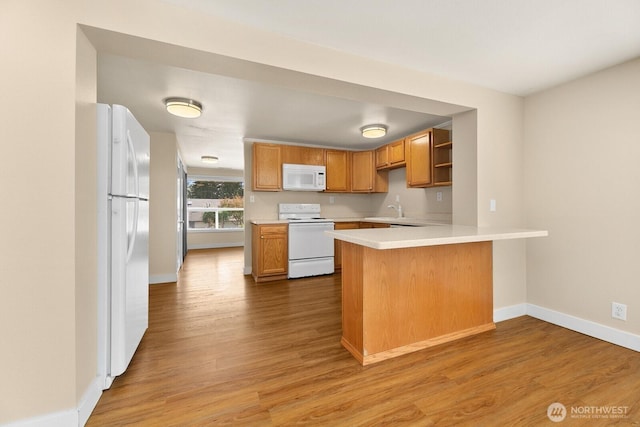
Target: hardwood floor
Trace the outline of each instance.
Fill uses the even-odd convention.
[[[640,425],[640,354],[526,316],[499,323],[496,330],[363,367],[341,346],[340,275],[255,284],[250,276],[243,276],[243,248],[190,251],[177,284],[152,285],[150,293],[150,325],[127,372],[115,380],[111,389],[104,392],[87,426],[202,426],[215,425],[284,426],[301,424],[326,426],[449,425],[490,426],[527,426],[554,425],[546,415],[549,404],[560,401],[569,413],[561,425]],[[603,418],[592,411],[626,407],[624,418]],[[571,418],[572,407],[582,418]]]

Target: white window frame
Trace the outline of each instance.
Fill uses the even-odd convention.
[[[186,220],[188,233],[213,233],[236,232],[243,231],[245,230],[244,221],[242,227],[234,228],[219,228],[219,213],[227,211],[244,211],[244,208],[206,207],[192,207],[188,204],[190,200],[198,200],[196,199],[189,199],[187,196],[187,216]],[[190,218],[192,212],[215,212],[215,224],[213,228],[208,227],[202,228],[191,228],[191,223]],[[187,175],[187,183],[194,181],[230,182],[238,182],[244,185],[244,181],[243,177],[218,176],[196,175]]]

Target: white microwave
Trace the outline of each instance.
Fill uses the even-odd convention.
[[[315,165],[283,164],[283,190],[300,191],[324,191],[326,188],[326,170],[325,166]]]

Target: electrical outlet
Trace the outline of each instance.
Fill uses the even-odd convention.
[[[249,199],[250,203],[254,203],[255,201],[255,197],[254,195],[250,195]]]
[[[400,202],[400,195],[396,195],[395,201],[398,202]]]
[[[329,198],[329,202],[330,204],[334,204],[335,202],[335,196],[330,196]]]
[[[442,200],[442,192],[438,191],[436,194],[436,200],[439,202],[443,201]]]
[[[490,202],[490,209],[489,207],[490,212],[496,212],[496,201],[495,199],[491,199]]]
[[[612,302],[612,312],[611,314],[612,318],[613,318],[626,321],[627,319],[627,307],[625,304],[614,302]]]

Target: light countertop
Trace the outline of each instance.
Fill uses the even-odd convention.
[[[416,226],[439,225],[444,223],[431,220],[415,218],[407,218],[403,217],[401,218],[387,217],[342,217],[338,218],[327,218],[335,223],[346,222],[368,222],[392,224],[409,225]],[[288,220],[270,219],[256,219],[249,222],[257,225],[272,224],[287,224],[292,222]]]
[[[251,220],[250,222],[253,224],[260,225],[279,224],[287,224],[291,221],[287,220],[283,220],[275,219],[270,220],[266,219],[268,220]]]
[[[544,230],[535,230],[493,227],[479,227],[455,225],[429,225],[418,227],[382,228],[324,231],[327,235],[336,239],[376,249],[392,249],[425,246],[429,246],[501,240],[516,239],[548,236],[548,232]]]

